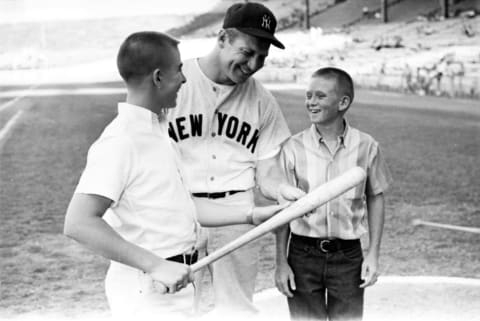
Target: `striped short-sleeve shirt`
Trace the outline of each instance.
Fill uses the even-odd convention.
[[[316,129],[315,125],[291,137],[284,145],[282,149],[282,166],[290,183],[308,192],[345,172],[352,167],[359,166],[367,172],[367,178],[363,183],[324,205],[290,223],[290,230],[295,234],[313,237],[326,237],[346,239],[357,239],[367,231],[365,221],[367,214],[366,198],[384,192],[392,182],[392,178],[379,148],[379,144],[369,135],[352,127],[345,121],[345,131],[338,139],[336,150],[330,152],[323,139]]]

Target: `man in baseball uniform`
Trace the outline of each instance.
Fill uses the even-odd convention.
[[[87,163],[66,213],[64,233],[96,252],[111,260],[105,283],[107,299],[114,317],[122,318],[139,317],[143,320],[162,315],[167,315],[174,319],[188,315],[192,311],[194,291],[190,282],[193,278],[189,265],[195,262],[197,255],[193,248],[196,242],[197,223],[194,203],[182,180],[180,163],[174,144],[168,135],[164,110],[175,107],[178,90],[185,81],[176,40],[164,34],[153,32],[139,32],[131,35],[124,41],[118,53],[117,61],[118,69],[127,86],[127,101],[118,105],[118,114],[89,149]],[[102,218],[108,209],[114,214],[115,221],[110,225]]]
[[[301,190],[283,183],[281,173],[276,164],[281,145],[291,134],[277,103],[273,97],[252,75],[263,67],[271,45],[283,49],[283,44],[275,37],[276,19],[272,12],[261,3],[247,2],[232,5],[227,11],[214,48],[207,56],[184,61],[184,72],[188,81],[179,92],[178,108],[168,111],[169,134],[179,146],[187,180],[193,194],[199,221],[203,226],[212,227],[228,224],[239,223],[233,226],[208,229],[208,253],[243,234],[252,228],[252,210],[254,206],[254,188],[257,184],[265,196],[276,201],[279,196],[289,200],[297,199],[305,194]],[[256,309],[252,303],[259,256],[259,246],[253,243],[238,250],[213,264],[212,271],[216,311],[232,313],[237,312],[255,313]],[[203,284],[197,284],[201,294]]]

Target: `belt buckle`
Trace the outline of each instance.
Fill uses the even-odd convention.
[[[325,253],[326,253],[330,252],[328,250],[324,248],[324,246],[329,244],[332,242],[329,240],[322,240],[320,243],[320,250]]]

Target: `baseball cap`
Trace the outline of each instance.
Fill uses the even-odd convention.
[[[223,26],[224,29],[229,28],[234,28],[246,34],[268,40],[270,43],[279,48],[284,49],[285,47],[274,35],[277,23],[275,16],[269,9],[260,3],[247,2],[245,3],[237,3],[228,8],[224,19]]]

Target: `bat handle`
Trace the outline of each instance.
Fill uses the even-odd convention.
[[[168,288],[166,285],[159,281],[154,280],[152,276],[151,275],[144,272],[142,272],[142,274],[139,278],[139,286],[141,291],[144,292],[148,293],[153,291],[161,294],[165,294],[168,292]]]
[[[195,263],[190,266],[192,273],[194,273],[205,267],[215,261],[215,258],[212,256],[206,256],[199,260]]]
[[[155,280],[148,274],[144,274],[144,277],[140,278],[140,289],[148,293],[153,291],[156,293],[163,294],[167,294],[170,292],[168,287],[163,282]],[[178,290],[176,291],[182,291],[180,290],[182,289]],[[192,280],[189,281],[193,281],[193,278]]]
[[[153,281],[153,286],[156,292],[162,294],[166,294],[168,293],[168,289],[167,286],[162,283],[157,281]]]
[[[153,289],[154,289],[156,293],[164,294],[168,294],[169,293],[168,288],[166,285],[159,281],[154,281],[153,279],[152,283]],[[178,290],[176,291],[181,291],[182,289]]]

